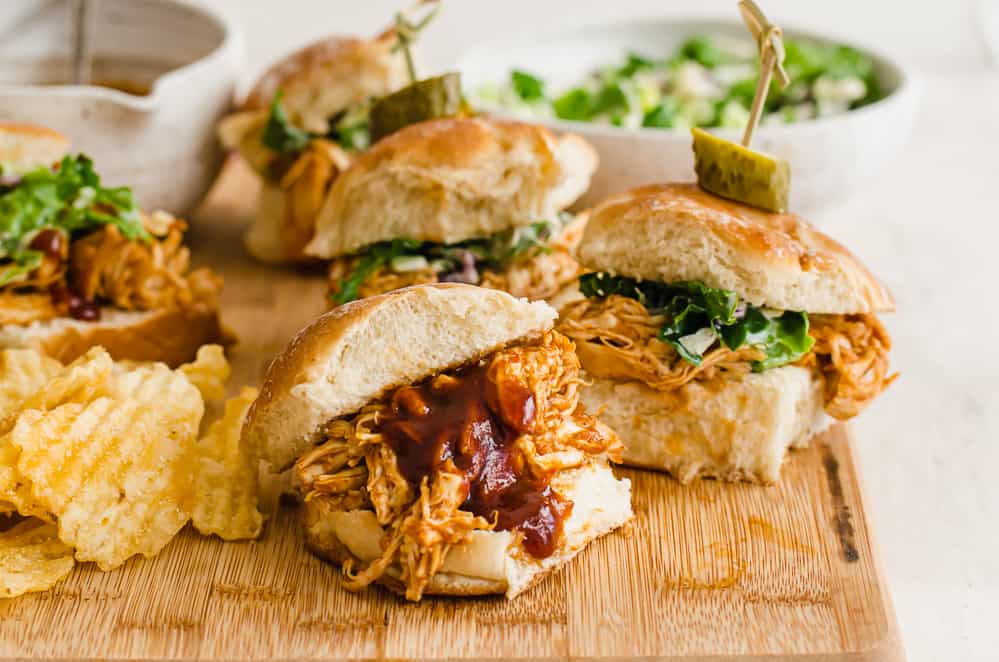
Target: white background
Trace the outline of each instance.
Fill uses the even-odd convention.
[[[897,296],[900,311],[887,320],[895,338],[894,360],[903,377],[855,423],[869,505],[910,660],[999,660],[999,331],[999,73],[991,65],[984,35],[991,12],[999,22],[999,0],[967,1],[934,0],[763,0],[764,9],[776,23],[849,36],[858,42],[876,44],[922,70],[925,85],[923,104],[911,144],[892,169],[840,207],[826,210],[813,219],[860,254]],[[735,0],[615,0],[608,2],[569,0],[451,0],[427,36],[421,56],[433,68],[445,66],[466,48],[500,34],[632,15],[736,16]],[[259,71],[275,58],[310,39],[330,33],[376,33],[403,1],[365,0],[213,0],[245,28],[249,75]]]

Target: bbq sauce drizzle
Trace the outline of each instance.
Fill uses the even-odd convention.
[[[400,473],[417,489],[423,478],[439,471],[458,472],[464,479],[466,496],[462,509],[496,522],[496,530],[516,530],[522,532],[524,548],[535,558],[546,558],[555,551],[565,520],[571,513],[573,503],[562,498],[550,488],[550,475],[532,476],[521,453],[513,444],[520,435],[530,431],[537,412],[534,394],[522,384],[505,382],[500,385],[489,378],[487,364],[464,367],[417,384],[400,388],[391,396],[389,416],[382,421],[379,429],[396,455]]]
[[[49,286],[48,293],[54,306],[65,309],[71,318],[84,321],[98,321],[100,317],[100,306],[96,301],[88,300],[74,290],[66,281],[54,283]],[[65,262],[68,251],[68,239],[62,231],[52,228],[48,228],[39,232],[32,240],[29,245],[30,249],[39,251],[48,259],[58,262]]]

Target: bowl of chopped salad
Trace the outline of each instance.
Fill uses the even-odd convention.
[[[463,56],[458,64],[470,103],[485,112],[535,122],[584,135],[600,152],[601,166],[582,204],[591,204],[626,188],[654,182],[692,180],[693,170],[690,129],[697,126],[738,141],[748,118],[759,70],[756,48],[741,22],[655,18],[576,28],[548,34],[526,34],[481,46]],[[754,135],[753,148],[788,160],[792,166],[791,208],[810,211],[844,199],[848,193],[874,178],[904,146],[912,127],[918,100],[917,84],[912,73],[877,51],[802,30],[784,29],[785,67],[792,82],[784,89],[772,85],[759,128]]]

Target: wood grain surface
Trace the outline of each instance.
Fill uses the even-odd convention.
[[[847,428],[838,425],[788,461],[779,486],[765,487],[704,481],[686,487],[658,473],[621,470],[632,481],[637,519],[631,530],[599,540],[559,573],[517,599],[428,599],[412,605],[378,588],[354,595],[340,588],[338,571],[306,552],[292,509],[282,509],[259,541],[227,544],[185,531],[154,560],[134,559],[115,572],[103,573],[86,563],[50,592],[0,602],[0,659],[146,659],[150,660],[313,659],[539,659],[798,660],[902,660],[903,656],[892,609],[866,515]],[[240,164],[234,163],[192,226],[197,262],[216,266],[225,276],[224,317],[241,338],[231,355],[235,366],[232,388],[259,381],[269,360],[304,323],[323,309],[324,280],[321,271],[268,269],[244,258],[239,237],[253,204],[255,185]]]

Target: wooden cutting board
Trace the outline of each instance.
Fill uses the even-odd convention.
[[[341,589],[337,570],[310,555],[304,548],[292,509],[285,509],[270,523],[261,541],[227,544],[185,531],[154,560],[135,559],[110,574],[84,564],[50,592],[0,602],[0,659],[310,659],[582,659],[755,660],[901,660],[904,656],[865,509],[848,430],[839,425],[788,460],[779,486],[765,487],[704,481],[686,487],[659,473],[620,471],[632,481],[637,519],[630,532],[600,539],[560,572],[511,603],[503,599],[427,599],[410,605],[379,588],[355,595]],[[233,391],[242,383],[258,384],[267,363],[297,329],[323,309],[323,273],[265,268],[243,257],[240,235],[252,208],[257,185],[239,163],[232,163],[190,233],[198,261],[218,268],[225,275],[224,317],[241,338],[233,353]]]

